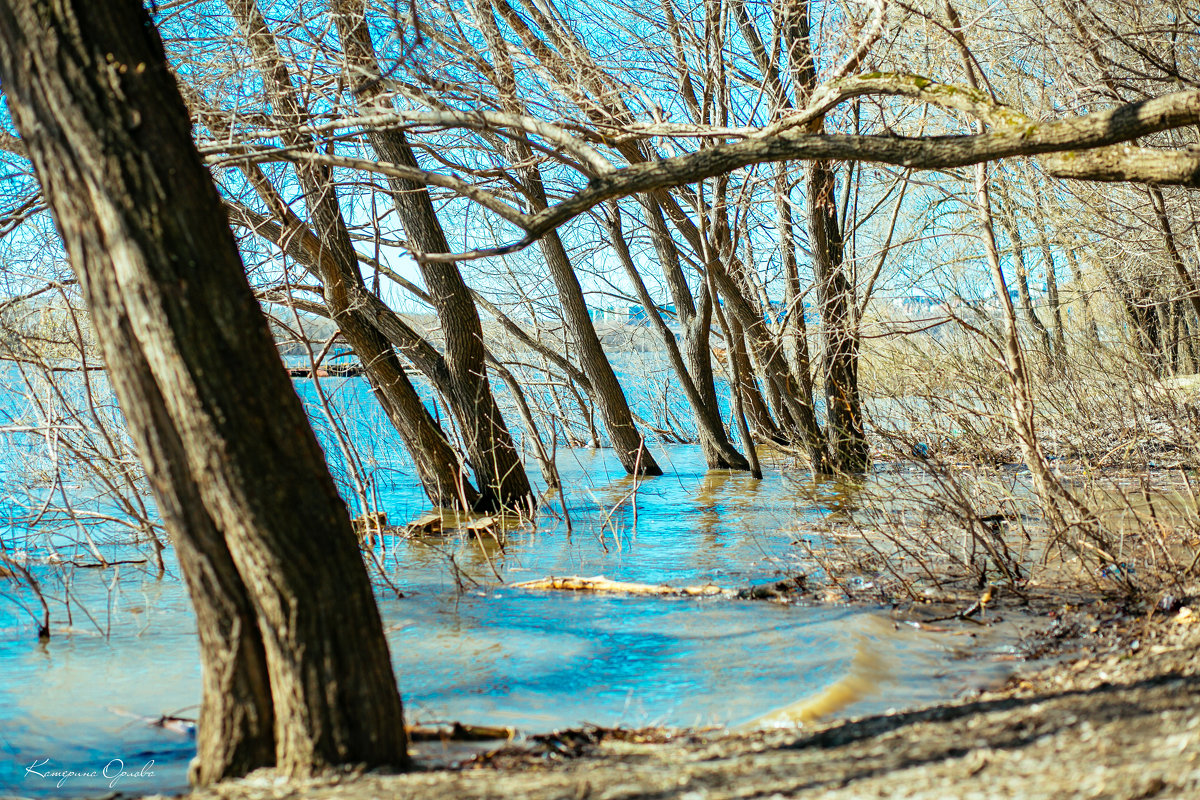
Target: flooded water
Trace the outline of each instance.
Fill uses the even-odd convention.
[[[798,607],[736,600],[589,595],[516,589],[510,583],[552,575],[604,575],[612,579],[680,585],[711,583],[734,588],[808,571],[792,544],[829,506],[802,500],[805,475],[772,470],[760,482],[744,474],[706,473],[696,447],[659,447],[666,476],[633,482],[606,451],[560,451],[567,515],[552,501],[536,523],[510,531],[504,545],[458,536],[412,540],[388,538],[374,555],[401,597],[381,584],[378,597],[410,723],[449,721],[512,726],[530,734],[587,722],[605,725],[739,725],[820,692],[844,676],[856,654],[866,647],[878,664],[878,691],[840,713],[860,714],[940,700],[996,679],[1007,669],[1000,661],[961,661],[964,651],[1004,650],[1013,643],[999,634],[982,643],[960,633],[923,633],[895,624],[882,611],[845,607]],[[51,640],[38,644],[24,594],[0,595],[0,794],[37,797],[180,790],[194,746],[190,735],[147,724],[163,715],[195,717],[200,691],[199,659],[191,609],[174,565],[162,580],[135,564],[102,570],[44,565],[37,567],[55,616]],[[427,504],[412,481],[376,482],[379,505],[396,524],[425,512]],[[110,559],[129,552],[107,544]]]

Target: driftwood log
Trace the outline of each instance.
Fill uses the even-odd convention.
[[[406,731],[410,741],[474,741],[513,740],[517,734],[516,729],[506,726],[492,726],[472,725],[454,722],[449,724],[427,725],[406,725]]]
[[[511,584],[515,588],[538,590],[575,591],[581,592],[692,597],[720,597],[759,600],[787,601],[806,589],[806,576],[798,575],[785,580],[753,585],[740,589],[733,589],[710,584],[695,586],[676,586],[611,580],[601,575],[591,577],[569,576],[558,577],[554,576]]]
[[[678,587],[662,584],[652,584],[609,580],[602,576],[584,577],[577,576],[551,577],[512,584],[514,588],[537,590],[547,590],[666,596],[716,596],[733,597],[737,595],[737,591],[713,585],[690,586]]]

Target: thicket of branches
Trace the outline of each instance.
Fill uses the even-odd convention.
[[[1112,561],[1110,535],[1053,463],[1063,457],[1088,466],[1190,466],[1196,457],[1196,412],[1177,388],[1200,369],[1195,188],[1200,186],[1198,10],[1183,2],[976,2],[669,0],[630,3],[475,0],[406,4],[357,0],[173,0],[154,9],[194,123],[195,136],[219,185],[263,305],[316,376],[334,348],[350,347],[433,505],[489,510],[537,506],[524,466],[537,464],[552,489],[559,445],[609,445],[629,473],[660,473],[658,443],[697,441],[710,468],[761,471],[755,445],[769,443],[818,474],[860,474],[875,460],[918,458],[923,464],[1025,462],[1035,503],[1063,538]],[[157,542],[152,513],[136,500],[136,469],[102,386],[88,332],[18,137],[4,133],[1,233],[6,297],[0,304],[7,374],[29,401],[6,409],[5,441],[50,476],[16,503],[35,515],[59,483],[102,485],[92,514],[124,519]],[[372,507],[372,460],[343,430],[317,377],[314,416],[329,423],[326,446],[363,513]]]

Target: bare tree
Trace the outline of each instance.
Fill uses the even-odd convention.
[[[100,346],[168,530],[175,541],[197,612],[206,677],[194,781],[207,782],[274,762],[285,774],[302,775],[345,762],[400,766],[407,762],[400,701],[375,602],[348,518],[250,290],[218,196],[194,149],[187,115],[154,27],[137,2],[50,4],[23,0],[0,4],[0,70],[8,103],[87,300]]]

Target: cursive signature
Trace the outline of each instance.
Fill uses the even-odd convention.
[[[53,767],[48,757],[35,760],[25,768],[26,779],[33,777],[54,780],[56,788],[62,788],[70,779],[94,779],[101,778],[108,782],[108,787],[113,788],[123,779],[154,778],[154,760],[147,761],[141,768],[134,770],[127,770],[123,759],[117,758],[111,759],[100,770],[74,769],[62,769]]]

